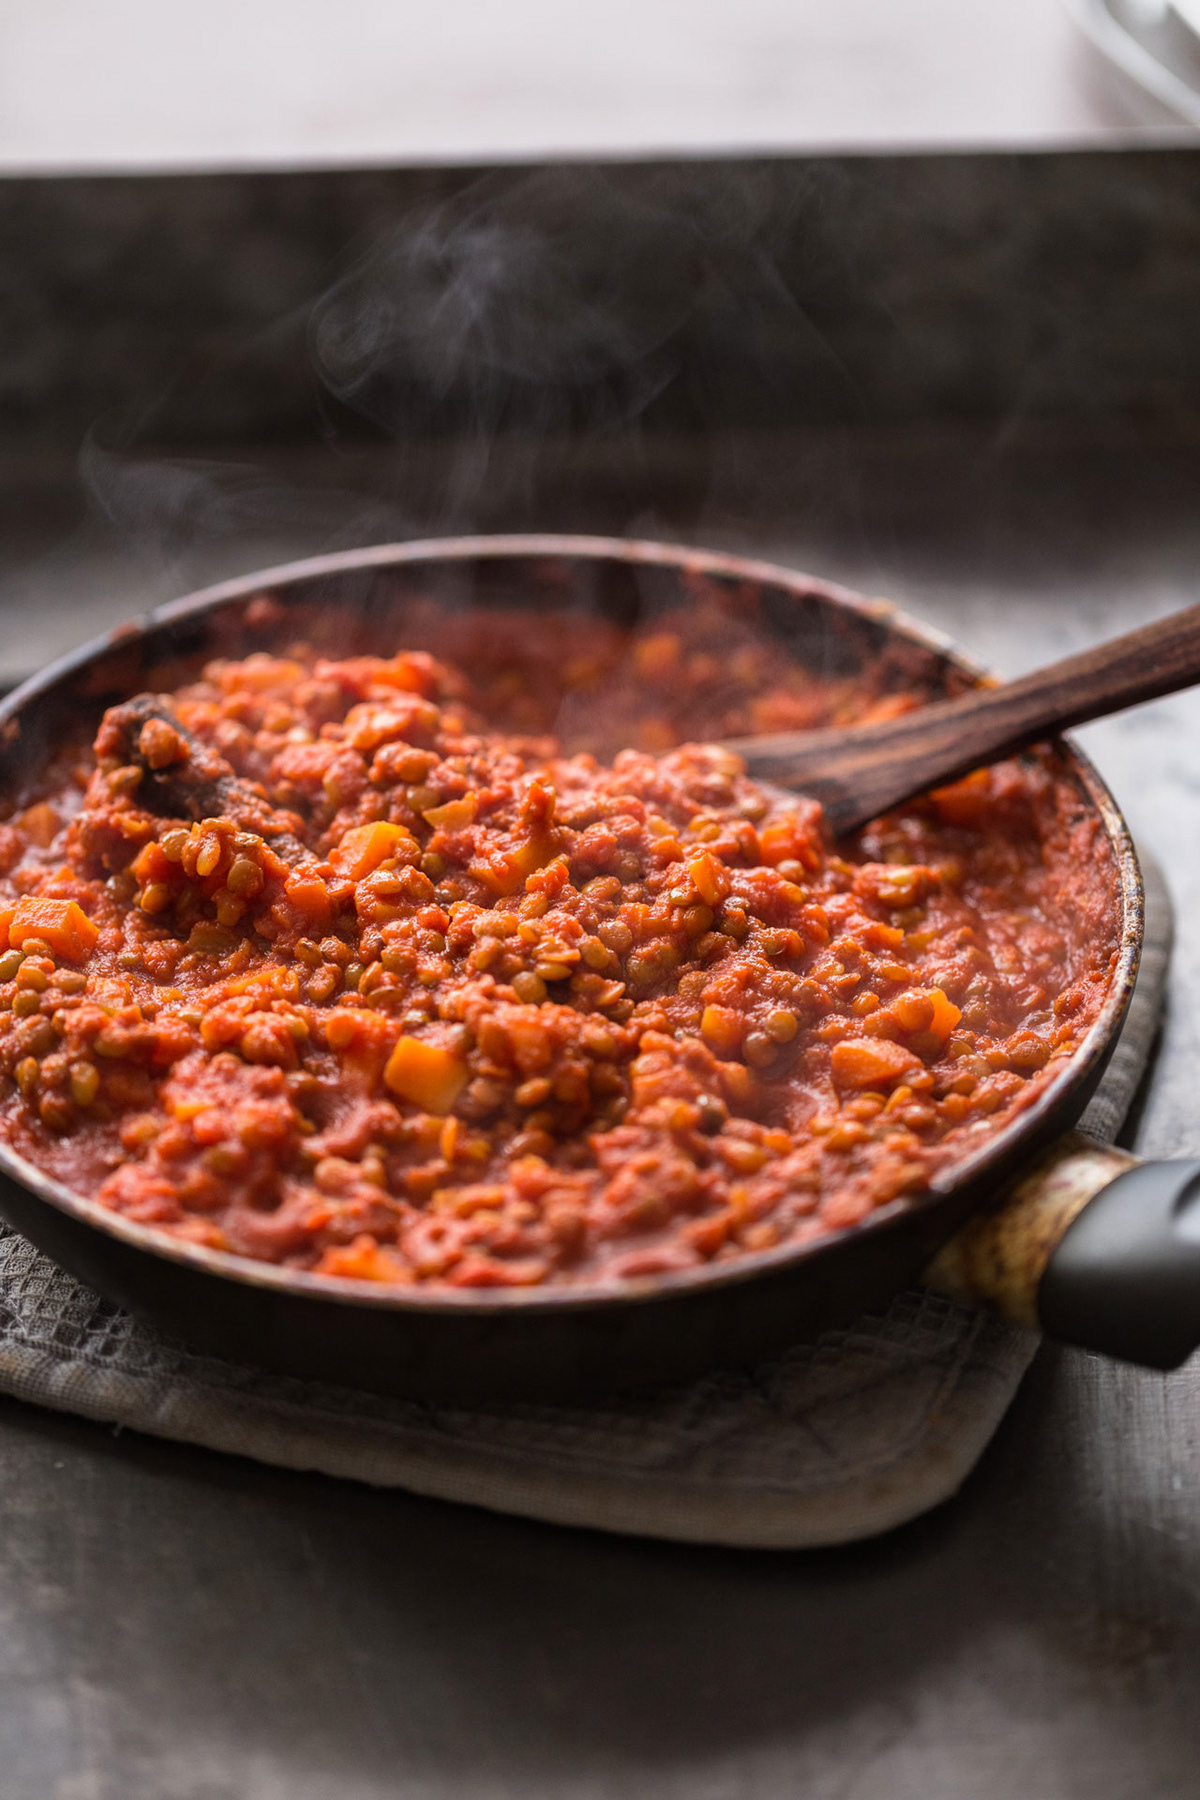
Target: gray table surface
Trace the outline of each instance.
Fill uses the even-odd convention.
[[[1163,1378],[1046,1346],[982,1464],[955,1502],[888,1539],[832,1554],[783,1555],[706,1552],[555,1530],[138,1439],[8,1402],[0,1404],[0,1782],[4,1800],[535,1800],[779,1800],[808,1794],[824,1800],[1190,1800],[1200,1789],[1200,1400],[1194,1368]],[[540,522],[644,528],[746,546],[901,599],[1007,674],[1196,598],[1200,523],[1196,447],[1019,434],[909,434],[729,445],[708,459],[703,508],[667,478],[635,517],[597,481],[568,507],[544,501]],[[1188,695],[1085,733],[1140,835],[1164,863],[1179,911],[1180,936],[1165,1043],[1136,1127],[1139,1149],[1171,1154],[1199,1148],[1197,1002],[1200,998],[1200,703]],[[312,546],[295,524],[153,563],[87,528],[60,546],[69,504],[17,503],[0,574],[0,616],[29,655],[203,572]]]

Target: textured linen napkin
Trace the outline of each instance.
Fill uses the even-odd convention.
[[[1037,1347],[1038,1338],[917,1288],[904,1293],[880,1316],[869,1316],[750,1372],[720,1371],[665,1393],[571,1406],[519,1405],[473,1410],[412,1403],[267,1374],[188,1349],[109,1305],[10,1231],[0,1228],[0,1390],[23,1400],[216,1450],[568,1525],[728,1546],[798,1548],[841,1543],[872,1535],[911,1519],[955,1493],[991,1438]],[[1172,929],[1170,902],[1158,871],[1145,861],[1148,931],[1137,989],[1119,1045],[1082,1126],[1101,1142],[1116,1137],[1143,1071],[1159,1024]]]

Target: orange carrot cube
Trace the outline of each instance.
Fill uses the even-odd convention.
[[[311,925],[326,925],[333,914],[328,889],[316,875],[297,870],[289,876],[285,883],[285,895],[292,907]]]
[[[487,884],[498,897],[506,897],[518,891],[532,874],[555,858],[557,845],[549,836],[537,835],[528,839],[510,851],[498,851],[476,864],[471,865],[470,873]]]
[[[932,993],[919,989],[912,989],[896,997],[889,1010],[900,1030],[907,1033],[917,1033],[931,1029],[935,1013],[935,1003]],[[885,1031],[879,1035],[891,1035]]]
[[[933,1003],[933,1016],[928,1028],[941,1038],[946,1039],[962,1019],[962,1009],[952,1003],[940,988],[929,989],[929,996]]]
[[[867,1090],[891,1086],[904,1076],[914,1073],[922,1067],[920,1059],[911,1051],[886,1038],[846,1039],[834,1045],[831,1055],[831,1063],[834,1082],[840,1089]]]
[[[902,928],[887,925],[877,921],[867,921],[858,928],[858,935],[865,947],[876,949],[899,949],[904,941],[905,934]]]
[[[151,839],[140,850],[131,867],[131,871],[142,888],[156,882],[170,882],[177,872],[176,867],[168,859],[157,841]]]
[[[372,1234],[362,1233],[347,1246],[332,1246],[326,1249],[316,1267],[316,1273],[377,1282],[409,1284],[414,1280],[413,1271],[398,1252],[379,1244]]]
[[[374,684],[431,697],[436,690],[437,683],[435,666],[431,657],[424,652],[410,652],[401,654],[380,664],[373,673],[372,680]]]
[[[934,790],[931,796],[941,821],[952,826],[977,827],[983,823],[991,805],[991,775],[987,767],[975,771],[953,784]]]
[[[473,822],[477,809],[477,797],[472,793],[468,793],[461,798],[424,810],[423,817],[436,830],[456,831],[464,828]]]
[[[726,867],[707,851],[687,862],[688,875],[704,903],[714,908],[725,899],[730,890],[730,876]]]
[[[338,847],[331,853],[330,862],[339,873],[355,881],[362,879],[394,855],[399,844],[412,841],[412,835],[403,826],[383,821],[354,828],[346,833]]]
[[[449,1113],[467,1081],[468,1071],[463,1059],[451,1051],[435,1044],[409,1036],[402,1036],[395,1045],[384,1071],[384,1079],[388,1087],[401,1098],[432,1114],[443,1115]]]
[[[799,819],[794,815],[785,815],[763,827],[759,834],[760,853],[765,862],[775,865],[786,860],[798,861],[811,871],[820,867],[820,858]]]
[[[27,938],[36,937],[46,941],[55,953],[72,961],[84,961],[95,947],[99,935],[97,926],[87,918],[76,902],[26,896],[16,904],[9,927],[9,942],[18,949]]]

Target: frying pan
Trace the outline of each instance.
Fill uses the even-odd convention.
[[[682,1379],[710,1366],[751,1361],[883,1302],[938,1258],[931,1278],[950,1291],[988,1300],[1070,1338],[1168,1367],[1200,1342],[1200,1236],[1188,1205],[1200,1165],[1143,1165],[1067,1138],[1112,1051],[1135,980],[1142,932],[1142,889],[1133,845],[1113,798],[1084,755],[1064,741],[1065,766],[1111,843],[1120,905],[1120,951],[1111,989],[1089,1034],[1030,1106],[922,1194],[885,1205],[860,1223],[812,1242],[608,1288],[421,1291],[283,1269],[174,1239],[99,1207],[0,1144],[0,1211],[11,1225],[100,1293],[193,1344],[297,1376],[446,1401],[563,1397]],[[321,557],[208,588],[59,660],[0,704],[0,800],[21,805],[62,743],[91,728],[105,707],[138,691],[175,686],[208,658],[306,642],[335,655],[415,646],[405,617],[416,599],[467,617],[494,607],[557,610],[627,628],[671,605],[712,598],[818,674],[851,673],[882,657],[898,682],[934,700],[978,684],[981,673],[945,641],[880,602],[761,562],[648,543],[573,537],[524,536],[416,542]],[[1015,1203],[987,1214],[1020,1177]]]

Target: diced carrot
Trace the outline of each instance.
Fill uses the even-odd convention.
[[[896,693],[889,695],[884,695],[867,707],[854,721],[855,725],[882,723],[905,715],[913,710],[918,703],[914,695],[910,693]]]
[[[332,1009],[320,1022],[327,1046],[336,1052],[343,1070],[374,1083],[380,1080],[392,1046],[393,1023],[381,1014],[369,1010],[340,1007]]]
[[[460,799],[452,800],[423,812],[424,819],[436,829],[459,830],[473,822],[477,808],[477,800],[475,795],[469,793]]]
[[[87,918],[76,902],[25,896],[16,904],[9,928],[9,942],[18,949],[27,938],[36,937],[46,941],[55,953],[73,961],[84,961],[95,947],[99,934],[97,926]]]
[[[931,1029],[935,1013],[935,1002],[932,993],[914,988],[897,996],[888,1009],[902,1033],[917,1033]],[[885,1036],[894,1034],[884,1032],[879,1034]]]
[[[704,853],[690,860],[687,865],[688,875],[704,903],[712,907],[719,905],[730,892],[730,873],[709,851]]]
[[[15,907],[9,907],[0,912],[0,950],[7,950],[10,945],[10,929],[15,913]]]
[[[890,1040],[882,1038],[844,1040],[834,1045],[831,1055],[832,1074],[836,1085],[844,1089],[866,1090],[889,1086],[922,1066],[920,1060],[913,1052]]]
[[[453,1052],[435,1044],[409,1036],[402,1036],[395,1045],[384,1071],[384,1079],[388,1087],[400,1097],[430,1113],[444,1115],[450,1111],[467,1081],[468,1071],[464,1061]]]
[[[412,835],[401,825],[380,821],[349,830],[330,857],[330,862],[340,873],[358,882],[395,854],[397,846],[403,842],[412,842]]]
[[[347,1008],[336,1008],[329,1013],[324,1023],[325,1038],[330,1048],[339,1051],[346,1050],[358,1036],[362,1015]]]
[[[739,1053],[745,1030],[745,1022],[741,1015],[731,1009],[718,1005],[706,1005],[701,1018],[701,1033],[705,1041],[720,1059],[726,1060]]]
[[[931,796],[941,821],[948,825],[971,827],[979,825],[983,821],[991,802],[991,772],[985,768],[974,771],[956,783],[934,790]]]
[[[349,1245],[328,1247],[314,1268],[316,1273],[378,1282],[410,1284],[414,1279],[413,1271],[396,1251],[380,1245],[373,1235],[365,1233],[355,1238]]]
[[[235,692],[248,689],[254,692],[265,692],[275,689],[292,690],[298,682],[304,680],[308,672],[302,664],[292,659],[272,657],[264,653],[255,653],[242,661],[226,664],[217,675],[218,683],[225,692]]]
[[[764,861],[773,865],[789,860],[797,861],[810,870],[820,868],[820,856],[796,815],[785,815],[764,826],[759,833],[760,852]]]
[[[934,988],[928,991],[934,1008],[929,1029],[941,1038],[946,1039],[962,1019],[962,1010],[952,1002],[948,998],[940,988]]]
[[[470,873],[487,884],[497,896],[506,897],[518,891],[533,873],[554,859],[557,851],[557,844],[549,836],[533,836],[509,851],[498,851],[470,867]]]
[[[512,854],[522,883],[536,870],[545,866],[556,854],[557,846],[554,840],[547,835],[538,834],[530,837],[516,847]]]
[[[376,684],[431,697],[436,689],[436,675],[433,660],[426,652],[400,653],[389,661],[384,662],[374,671],[372,679]]]
[[[460,1126],[457,1118],[450,1116],[445,1119],[439,1135],[438,1146],[441,1157],[448,1163],[453,1163],[460,1135]]]
[[[176,868],[165,855],[157,841],[151,840],[144,845],[132,865],[132,872],[141,887],[157,882],[170,881],[176,873]]]
[[[288,901],[310,924],[326,924],[331,917],[332,911],[328,890],[317,876],[300,871],[290,874],[285,883],[285,894]]]
[[[794,834],[787,822],[781,820],[766,825],[760,833],[760,847],[763,859],[767,863],[774,864],[794,857],[793,839]]]
[[[557,856],[544,866],[534,871],[525,881],[526,892],[544,894],[552,898],[569,881],[570,867],[567,859],[562,856]]]

